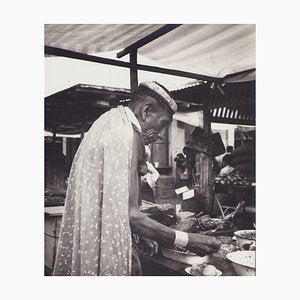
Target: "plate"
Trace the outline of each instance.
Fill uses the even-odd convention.
[[[185,270],[185,272],[189,274],[189,275],[196,276],[204,276],[202,275],[195,275],[191,274],[191,267],[187,267]],[[222,272],[221,271],[217,269],[217,275],[214,276],[221,276],[222,274]]]

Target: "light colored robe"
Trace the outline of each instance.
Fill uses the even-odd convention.
[[[102,115],[92,126],[83,139],[74,158],[70,173],[68,186],[55,265],[53,275],[101,276],[106,275],[131,275],[131,257],[132,253],[131,242],[131,232],[129,222],[129,190],[133,132],[131,123],[132,116],[125,107],[120,106]]]

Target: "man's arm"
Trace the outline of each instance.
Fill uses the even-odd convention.
[[[133,138],[132,160],[131,165],[131,178],[129,196],[129,212],[131,229],[133,233],[136,233],[143,237],[151,239],[165,245],[173,245],[175,240],[175,230],[153,220],[139,210],[139,196],[138,163],[138,145],[136,136],[134,133]],[[186,248],[200,255],[204,255],[209,253],[216,252],[220,246],[220,243],[215,238],[197,234],[189,234],[189,241]]]
[[[129,205],[130,223],[132,232],[137,233],[143,237],[151,239],[163,244],[172,245],[175,239],[175,232],[174,230],[155,221],[150,218],[139,210],[139,189],[138,166],[138,145],[137,136],[133,133],[133,144],[131,166],[131,174],[130,178],[131,178],[129,194]]]

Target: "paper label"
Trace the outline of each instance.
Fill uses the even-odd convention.
[[[189,199],[193,197],[194,197],[194,190],[189,190],[183,193],[183,200]]]
[[[175,191],[177,195],[183,193],[190,190],[187,188],[189,187],[185,186],[180,188],[179,188],[175,190]]]

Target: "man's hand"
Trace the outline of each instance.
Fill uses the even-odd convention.
[[[200,256],[203,256],[214,253],[218,251],[221,245],[221,244],[215,237],[198,234],[193,233],[189,233],[189,241],[187,246],[186,247],[188,250]]]
[[[148,130],[147,132],[143,133],[143,137],[145,145],[149,145],[149,144],[154,142],[156,141],[158,137],[158,132],[153,129]]]
[[[145,238],[140,238],[139,249],[141,255],[148,255],[152,256],[156,254],[158,251],[158,243],[155,241]]]

